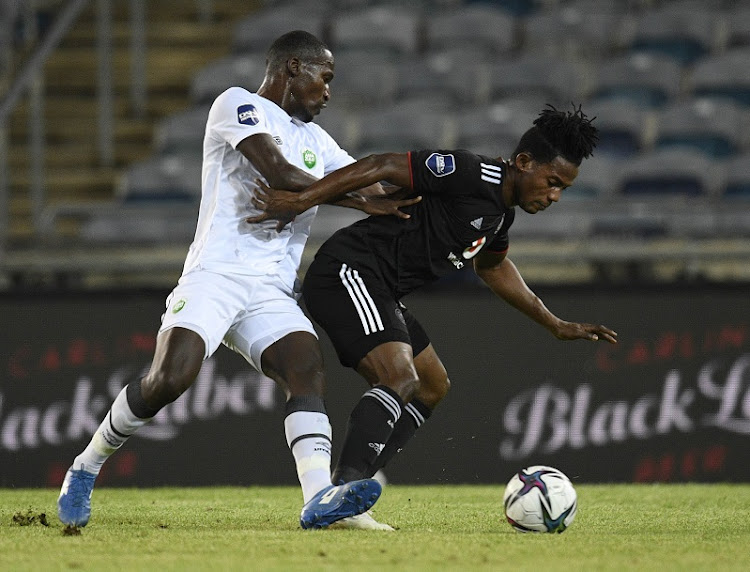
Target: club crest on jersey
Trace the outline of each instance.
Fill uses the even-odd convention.
[[[302,154],[303,156],[303,161],[306,166],[311,169],[316,165],[317,159],[315,154],[312,150],[308,149],[304,149]]]
[[[464,259],[470,259],[474,257],[482,248],[486,242],[486,237],[481,237],[481,238],[473,242],[470,247],[468,247],[463,251],[462,255]]]
[[[440,177],[452,174],[456,169],[454,156],[451,153],[446,155],[438,153],[432,153],[427,159],[425,163],[427,167],[435,176]]]
[[[247,125],[255,125],[259,123],[260,117],[259,113],[253,104],[246,104],[241,106],[237,108],[238,119],[239,123]]]

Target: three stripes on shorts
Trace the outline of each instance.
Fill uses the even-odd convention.
[[[352,269],[346,264],[342,264],[339,274],[343,284],[350,296],[361,322],[365,334],[368,335],[385,329],[379,312],[364,283],[357,270]]]

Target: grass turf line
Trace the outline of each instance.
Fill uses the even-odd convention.
[[[494,570],[543,569],[567,570],[750,571],[750,485],[578,485],[579,511],[570,529],[561,535],[515,533],[502,517],[502,485],[387,486],[374,511],[377,518],[398,528],[396,533],[343,530],[302,531],[297,523],[302,497],[297,487],[115,489],[103,487],[94,491],[92,520],[79,536],[65,536],[56,515],[56,489],[0,489],[0,570],[306,570]]]

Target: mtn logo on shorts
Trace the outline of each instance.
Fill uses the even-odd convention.
[[[237,111],[239,123],[247,125],[255,125],[259,123],[260,117],[259,113],[253,104],[246,104],[239,107]]]
[[[435,176],[440,177],[452,174],[456,169],[454,156],[451,154],[432,153],[427,159],[425,163],[427,167]]]

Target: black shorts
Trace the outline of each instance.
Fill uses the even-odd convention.
[[[355,262],[345,263],[325,255],[318,255],[307,271],[303,285],[303,296],[308,313],[325,331],[332,342],[342,365],[355,368],[366,354],[379,345],[393,341],[403,342],[411,345],[414,357],[422,352],[430,343],[428,336],[417,320],[400,301],[395,299],[378,274],[365,265],[359,265]]]

